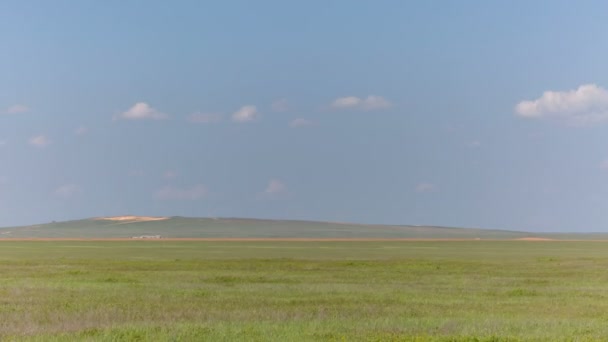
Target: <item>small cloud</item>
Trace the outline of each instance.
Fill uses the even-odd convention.
[[[190,188],[181,188],[170,186],[166,186],[157,191],[154,198],[161,200],[197,200],[205,197],[208,193],[207,189],[204,185],[200,184],[194,186]]]
[[[421,193],[427,193],[434,192],[438,189],[437,188],[435,184],[423,182],[416,185],[415,190],[416,192]]]
[[[163,174],[163,178],[168,180],[177,178],[178,174],[176,171],[170,170],[168,171],[167,171]]]
[[[519,102],[515,107],[515,114],[523,118],[532,119],[552,119],[579,126],[600,123],[608,120],[608,90],[593,84],[580,85],[577,89],[566,91],[545,91],[542,96],[534,100],[528,100]]]
[[[0,140],[0,147],[3,147],[7,145],[7,141],[3,140]]]
[[[336,109],[343,109],[366,110],[377,110],[390,108],[392,105],[388,100],[381,96],[370,95],[365,98],[361,98],[353,96],[343,97],[335,99],[331,104],[330,107]]]
[[[74,132],[77,135],[81,136],[87,134],[89,130],[88,128],[84,126],[79,126],[81,127],[76,128]]]
[[[332,102],[331,107],[340,109],[343,108],[349,108],[356,107],[360,105],[362,101],[360,98],[352,96],[348,97],[344,97],[338,98]]]
[[[202,113],[198,112],[190,115],[187,119],[189,122],[196,123],[204,124],[211,123],[216,123],[221,121],[222,117],[222,115],[218,113]]]
[[[286,192],[287,188],[285,184],[281,181],[276,179],[271,179],[273,180],[270,180],[265,190],[264,191],[265,194],[272,195],[282,194]]]
[[[128,110],[116,116],[115,115],[115,119],[136,120],[145,120],[143,119],[159,120],[168,118],[168,115],[165,114],[148,105],[147,103],[143,102],[139,102],[134,105]]]
[[[288,101],[288,100],[283,98],[275,101],[272,103],[271,107],[274,112],[285,112],[289,110],[290,108]]]
[[[304,127],[309,126],[313,124],[311,121],[301,118],[296,118],[289,123],[289,126],[293,128]]]
[[[55,194],[59,197],[67,199],[73,197],[78,194],[81,193],[81,189],[78,185],[72,184],[66,184],[59,187],[55,190]]]
[[[6,113],[11,114],[15,114],[28,112],[31,109],[26,105],[20,104],[16,104],[7,108]]]
[[[40,135],[30,138],[29,141],[28,141],[30,145],[41,148],[48,146],[52,141],[44,135]]]
[[[271,180],[268,185],[264,192],[270,194],[281,193],[286,191],[286,187],[284,183],[280,181],[275,179],[276,180]]]
[[[252,121],[256,119],[258,115],[258,112],[256,106],[252,105],[247,105],[242,107],[232,115],[232,119],[234,122],[241,123],[248,122]]]
[[[608,159],[606,160],[605,160],[600,164],[600,168],[604,170],[608,171]]]

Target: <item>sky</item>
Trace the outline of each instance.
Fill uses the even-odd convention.
[[[608,3],[601,1],[424,1],[380,0],[240,1],[4,0],[0,4],[0,227],[102,216],[133,215],[296,219],[388,224],[421,224],[534,231],[608,231],[608,44],[601,38],[608,29]]]

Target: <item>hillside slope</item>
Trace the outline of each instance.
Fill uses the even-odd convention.
[[[529,233],[515,231],[418,226],[368,225],[359,224],[324,222],[227,218],[147,217],[127,216],[129,217],[98,218],[16,227],[0,228],[0,239],[25,238],[128,238],[144,236],[159,236],[163,238],[388,238],[455,239],[515,239],[533,236]]]

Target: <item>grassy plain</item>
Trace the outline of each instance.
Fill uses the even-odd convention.
[[[317,242],[181,242],[157,241],[0,241],[0,340],[67,341],[75,340],[134,341],[505,341],[531,340],[564,341],[604,340],[608,333],[608,242],[517,241]]]

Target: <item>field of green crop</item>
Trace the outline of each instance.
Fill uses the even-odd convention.
[[[100,242],[69,241],[31,242],[1,241],[0,248],[0,340],[70,341],[74,340],[145,341],[511,341],[527,340],[570,341],[604,340],[608,334],[608,242],[441,241],[435,242],[195,242],[149,241]]]

